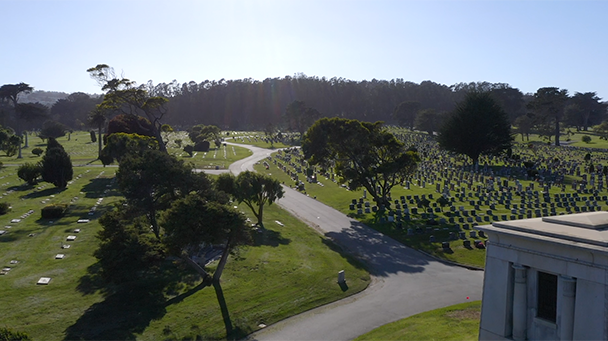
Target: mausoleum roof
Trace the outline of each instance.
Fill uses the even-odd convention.
[[[484,226],[479,228],[488,232],[507,233],[507,234],[521,232],[528,234],[528,237],[533,237],[534,235],[550,237],[572,242],[583,243],[604,247],[608,247],[608,212],[603,211],[599,212],[592,212],[555,216],[509,221],[494,222],[491,226]]]

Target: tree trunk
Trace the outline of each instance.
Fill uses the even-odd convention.
[[[560,140],[559,142],[560,134],[560,123],[556,116],[555,129],[555,146],[560,146]]]
[[[22,141],[21,143],[22,133],[20,127],[19,119],[17,119],[17,124],[18,131],[17,136],[21,137],[20,138],[18,152],[18,157],[16,158],[21,159],[22,157]]]
[[[198,273],[203,277],[203,282],[211,280],[211,275],[207,272],[197,263],[193,260],[185,253],[183,253],[180,257],[191,267]]]
[[[219,282],[222,273],[227,262],[227,257],[228,259],[230,245],[232,241],[233,237],[234,231],[232,231],[229,236],[224,249],[217,268],[213,276],[213,281],[215,282]]]
[[[102,137],[101,135],[102,131],[102,127],[100,124],[98,127],[98,159],[101,159],[102,143]]]
[[[226,339],[230,340],[233,332],[233,328],[227,306],[220,283],[218,282],[213,282],[213,284],[221,311],[226,331]]]
[[[159,150],[163,152],[167,153],[167,149],[162,137],[160,129],[155,129],[155,131],[154,133],[156,138],[159,145]]]
[[[24,131],[23,135],[25,136],[25,143],[24,148],[28,148],[29,147],[28,140],[28,136],[27,131]]]
[[[156,237],[156,238],[160,240],[160,233],[158,223],[155,214],[155,209],[151,209],[151,211],[149,214],[149,218],[152,228],[153,231]]]
[[[257,223],[258,225],[259,226],[263,228],[264,227],[263,222],[263,209],[264,205],[262,204],[260,204],[258,214],[256,214],[256,217],[258,221]]]

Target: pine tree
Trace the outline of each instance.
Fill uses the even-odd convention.
[[[481,154],[499,154],[509,149],[513,139],[507,114],[487,92],[471,92],[466,95],[464,100],[458,104],[454,112],[450,115],[441,128],[437,140],[440,147],[446,150],[469,156],[476,165]]]

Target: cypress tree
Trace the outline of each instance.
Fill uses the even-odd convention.
[[[73,176],[73,170],[70,157],[64,149],[62,145],[57,142],[55,138],[49,138],[47,144],[47,148],[44,156],[41,162],[42,166],[42,177],[43,181],[51,183],[59,188],[66,188],[68,181],[72,180]]]

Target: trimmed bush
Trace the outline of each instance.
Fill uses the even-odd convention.
[[[194,147],[191,145],[187,145],[182,149],[187,153],[188,153],[191,158],[193,155]]]
[[[585,143],[587,143],[587,144],[591,142],[592,139],[591,138],[589,135],[586,135],[582,137],[582,141]]]
[[[51,205],[48,205],[44,207],[41,211],[41,215],[43,219],[57,219],[63,217],[65,213],[67,210],[67,205],[65,204],[55,204]]]
[[[1,203],[0,204],[0,215],[2,215],[7,214],[10,210],[10,205],[8,203],[4,202],[3,202]]]
[[[25,163],[19,167],[17,173],[19,178],[26,182],[30,185],[34,185],[38,182],[38,178],[39,178],[42,172],[42,168],[40,164]]]
[[[194,150],[197,151],[208,152],[210,148],[210,142],[208,141],[201,141],[203,142],[196,143],[194,147]]]
[[[38,147],[32,149],[32,154],[37,155],[35,156],[39,156],[43,154],[44,150]]]
[[[91,130],[90,133],[91,142],[93,143],[97,142],[97,139],[95,131]]]

